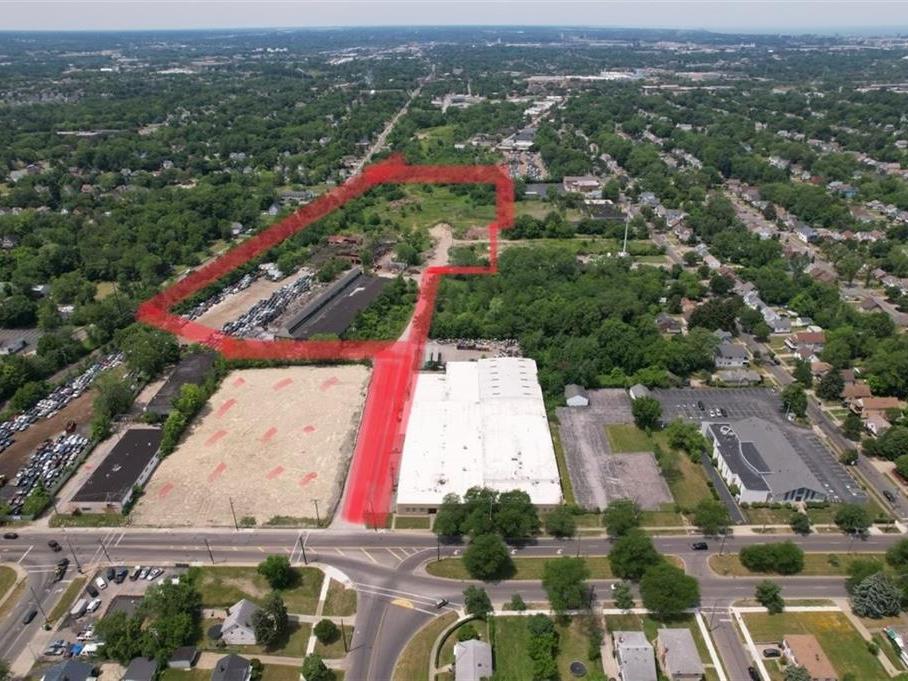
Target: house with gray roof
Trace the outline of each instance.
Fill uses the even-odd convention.
[[[154,658],[142,657],[132,659],[120,681],[153,681],[157,673],[158,667],[158,663]]]
[[[615,654],[618,662],[620,681],[657,681],[657,677],[653,647],[646,638],[643,632],[637,631],[616,631],[612,633]]]
[[[478,681],[491,678],[493,673],[492,652],[491,647],[487,642],[476,640],[467,640],[455,644],[454,650],[455,664],[454,662],[455,681]]]
[[[94,669],[92,665],[74,659],[70,659],[49,667],[41,678],[41,681],[86,681],[91,678],[95,677]]]
[[[748,369],[738,368],[732,369],[721,369],[716,371],[713,375],[713,381],[717,384],[728,387],[742,387],[761,384],[762,380],[762,376],[758,372]]]
[[[745,366],[748,362],[748,354],[746,348],[742,345],[730,342],[721,342],[717,347],[715,357],[715,363],[718,368],[740,368]]]
[[[252,668],[250,661],[236,654],[230,654],[219,659],[211,673],[210,681],[250,681]]]
[[[589,406],[589,397],[583,387],[576,384],[569,384],[565,386],[565,400],[568,407],[584,407]]]
[[[651,397],[651,391],[645,386],[641,384],[634,384],[629,390],[629,395],[632,400],[638,399],[642,397]]]
[[[735,495],[738,501],[747,503],[821,501],[826,499],[824,487],[808,467],[782,431],[771,422],[761,418],[752,417],[734,422],[704,422],[701,427],[703,433],[712,446],[712,454],[716,461],[716,469],[732,491],[737,490]]]
[[[253,615],[261,609],[252,602],[246,599],[242,599],[229,609],[221,629],[221,636],[225,643],[232,645],[253,645],[257,643],[253,621]]]
[[[656,642],[656,655],[663,674],[671,681],[699,681],[703,678],[705,671],[690,630],[686,628],[663,628],[658,630]]]

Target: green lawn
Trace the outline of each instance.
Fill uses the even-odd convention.
[[[64,514],[54,514],[50,519],[49,523],[51,527],[113,527],[126,525],[128,521],[128,516],[121,513],[85,513],[80,515]]]
[[[428,530],[430,527],[430,518],[427,516],[417,516],[395,515],[394,522],[394,529],[423,529]]]
[[[203,608],[222,608],[231,606],[244,597],[259,604],[271,590],[266,580],[256,572],[256,567],[200,567],[199,589],[202,595]],[[318,569],[309,567],[293,568],[298,576],[297,585],[281,591],[288,612],[299,614],[314,614],[324,574]]]
[[[86,576],[79,576],[74,578],[62,595],[60,599],[49,614],[49,621],[54,622],[62,618],[68,613],[87,580]]]
[[[778,642],[787,634],[813,634],[840,675],[850,672],[860,681],[889,681],[890,677],[885,672],[877,659],[868,652],[865,642],[843,614],[834,612],[812,613],[786,613],[771,615],[763,613],[749,613],[742,615],[755,642],[760,643]]]
[[[17,573],[13,568],[6,566],[0,566],[0,601],[4,598],[9,590],[15,585],[17,578]]]
[[[519,580],[541,580],[545,563],[554,558],[542,557],[522,557],[518,556],[513,558],[515,573],[508,579]],[[458,579],[467,580],[471,578],[465,567],[461,558],[445,558],[440,561],[433,561],[426,566],[427,571],[430,575],[451,579]],[[583,557],[590,569],[592,579],[610,579],[614,577],[607,556],[591,556]]]
[[[883,562],[885,554],[868,552],[870,553],[849,553],[841,554],[819,553],[804,553],[804,570],[798,574],[804,576],[830,576],[847,575],[851,563],[856,560],[872,558]],[[771,574],[769,573],[756,573],[749,570],[742,565],[737,554],[732,553],[720,556],[716,555],[710,556],[709,561],[710,566],[717,574],[736,576],[749,576],[755,574]]]
[[[479,634],[480,640],[489,641],[488,626],[487,621],[475,619],[461,625],[456,629],[446,638],[439,651],[438,667],[442,667],[454,663],[453,649],[458,640],[458,632],[467,624],[471,625]]]
[[[518,201],[515,206],[515,215],[518,217],[522,215],[529,215],[538,219],[544,219],[550,212],[559,212],[557,208],[550,203],[546,201],[535,199]],[[570,208],[563,213],[563,217],[568,221],[578,220],[582,217],[581,212],[577,209]]]
[[[562,494],[565,504],[572,505],[576,504],[572,486],[560,437],[559,425],[550,421],[550,431],[557,465],[561,482]]]
[[[643,510],[640,515],[642,527],[683,527],[684,524],[682,515],[674,511],[673,504],[664,504],[660,510],[649,511]]]
[[[494,198],[490,197],[489,202],[475,205],[467,195],[455,194],[449,187],[425,185],[410,185],[401,187],[406,198],[395,202],[381,201],[363,211],[364,218],[361,224],[367,224],[374,214],[384,223],[394,227],[395,231],[401,228],[426,230],[430,227],[443,222],[452,225],[456,234],[472,226],[483,226],[493,221],[495,216]]]
[[[646,433],[632,424],[614,424],[605,426],[606,433],[612,452],[617,453],[653,451],[652,441]]]
[[[664,432],[654,434],[654,441],[659,444],[663,451],[663,476],[667,482],[675,502],[685,509],[694,508],[701,500],[712,498],[712,494],[707,484],[706,474],[702,465],[693,462],[685,453],[674,450],[669,446]]]
[[[350,588],[346,588],[339,582],[332,580],[329,585],[323,613],[325,616],[336,617],[348,617],[353,615],[356,611],[357,598],[355,589]]]
[[[165,667],[159,677],[159,681],[208,681],[211,677],[211,670],[195,668],[189,670],[173,669]]]
[[[428,672],[431,650],[435,641],[447,627],[452,625],[457,619],[457,613],[449,612],[444,615],[434,619],[417,632],[409,642],[398,658],[394,670],[393,681],[433,681],[428,678]]]
[[[560,679],[571,679],[570,664],[574,661],[581,661],[587,667],[587,675],[582,678],[592,681],[606,681],[600,660],[592,660],[588,658],[589,646],[589,639],[582,618],[572,618],[565,624],[559,622],[555,625],[559,635],[557,661]]]
[[[529,633],[526,629],[526,617],[504,617],[496,616],[494,620],[494,638],[493,643],[496,681],[533,681],[533,665],[532,661],[527,653],[529,644]]]
[[[215,619],[206,619],[202,621],[201,637],[196,644],[200,649],[226,654],[233,653],[247,656],[264,655],[277,655],[295,657],[304,657],[312,627],[309,623],[290,622],[287,638],[271,647],[260,645],[233,645],[221,646],[207,637],[207,631],[212,625],[221,624],[223,620]]]
[[[300,671],[298,666],[274,665],[269,664],[264,666],[262,681],[299,681],[300,677]],[[338,680],[341,678],[338,674]]]
[[[741,508],[748,523],[756,525],[758,524],[789,525],[794,509],[788,508],[775,508],[762,507],[758,508]]]
[[[337,659],[344,658],[347,653],[344,643],[344,636],[339,633],[337,639],[332,642],[327,644],[323,644],[319,641],[316,642],[315,653],[327,659]],[[348,647],[352,640],[354,628],[351,626],[344,626],[345,632]]]

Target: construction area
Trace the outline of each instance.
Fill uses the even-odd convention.
[[[243,524],[265,524],[277,517],[316,518],[316,502],[323,520],[334,510],[340,496],[353,448],[370,374],[369,368],[360,365],[306,366],[232,371],[193,422],[177,449],[162,461],[132,513],[133,524],[156,526],[232,526],[235,520]]]

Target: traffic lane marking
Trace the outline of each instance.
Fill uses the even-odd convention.
[[[23,560],[27,557],[34,547],[34,545],[30,545],[28,548],[19,559],[18,558],[17,564],[21,564]]]
[[[374,563],[374,564],[378,564],[378,560],[375,559],[366,549],[360,548],[360,551]]]

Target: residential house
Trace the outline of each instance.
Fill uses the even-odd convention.
[[[790,634],[784,636],[782,643],[782,651],[784,655],[792,665],[804,667],[807,671],[812,681],[839,681],[838,673],[829,660],[815,636],[808,634]]]
[[[679,334],[683,332],[683,325],[679,320],[663,312],[657,315],[655,322],[661,333],[672,334]]]
[[[638,399],[642,397],[651,397],[651,391],[645,386],[641,384],[634,384],[629,390],[629,395],[632,400]]]
[[[818,239],[818,235],[815,229],[805,224],[801,224],[795,228],[795,234],[800,241],[807,244],[816,242]]]
[[[574,384],[569,384],[565,386],[565,400],[568,407],[585,407],[589,406],[589,397],[585,390],[581,386]]]
[[[701,681],[705,672],[699,653],[690,630],[686,628],[663,628],[658,630],[656,641],[656,656],[663,674],[671,681]]]
[[[219,659],[211,673],[210,681],[250,681],[252,670],[250,661],[236,654],[231,654]]]
[[[813,262],[805,269],[805,273],[814,279],[827,284],[834,284],[838,279],[837,273],[829,266],[822,263]]]
[[[480,681],[491,678],[493,673],[492,649],[488,642],[473,639],[456,643],[454,647],[454,675],[455,681]]]
[[[716,349],[715,363],[718,368],[740,368],[746,366],[748,362],[748,354],[745,347],[736,343],[726,342],[721,342]]]
[[[578,193],[588,197],[597,197],[601,196],[602,183],[597,177],[586,175],[588,176],[565,176],[562,183],[565,192],[572,193]]]
[[[156,676],[158,668],[158,663],[154,658],[138,657],[131,661],[120,681],[153,681]]]
[[[886,432],[891,427],[890,423],[884,414],[880,412],[871,412],[863,421],[864,428],[869,432],[875,436],[879,436]]]
[[[730,387],[743,387],[757,385],[762,382],[762,377],[760,373],[752,370],[740,368],[734,369],[721,369],[715,372],[712,377],[713,382],[720,385]]]
[[[196,663],[201,652],[194,646],[184,646],[175,649],[168,661],[168,667],[174,669],[182,669],[187,670],[192,668]]]
[[[785,345],[792,351],[796,351],[800,348],[809,348],[815,351],[821,351],[825,344],[825,333],[821,331],[817,332],[813,331],[805,331],[796,333],[788,337],[785,341]]]
[[[822,361],[815,361],[811,363],[811,373],[814,378],[818,378],[822,376],[832,369],[832,365],[826,362]]]
[[[54,665],[46,669],[40,681],[87,681],[88,679],[96,677],[94,667],[90,664],[73,659],[70,659]]]
[[[905,403],[894,397],[865,397],[852,400],[850,404],[851,409],[857,413],[867,414],[872,411],[884,412],[890,409],[896,409],[900,410],[905,408]]]
[[[612,633],[613,645],[618,664],[620,681],[657,681],[654,650],[642,631],[616,631]]]
[[[855,381],[850,383],[846,383],[843,388],[841,395],[843,400],[849,403],[855,400],[863,399],[872,397],[872,393],[869,385],[862,381]]]
[[[221,636],[225,643],[232,645],[253,645],[257,643],[254,627],[252,622],[253,616],[259,609],[257,605],[246,599],[242,599],[228,609],[227,615],[221,628]]]

